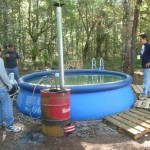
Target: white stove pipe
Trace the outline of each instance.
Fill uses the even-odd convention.
[[[64,89],[64,83],[65,85],[64,80],[64,66],[63,51],[63,43],[62,28],[62,6],[65,4],[61,4],[60,2],[53,5],[56,6],[57,16],[57,34],[58,46],[59,62],[59,72],[60,76],[59,74],[60,85],[60,89]]]

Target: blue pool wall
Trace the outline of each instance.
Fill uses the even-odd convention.
[[[96,73],[115,75],[119,76],[124,77],[124,80],[122,80],[115,82],[99,84],[85,85],[77,85],[67,86],[66,84],[66,87],[71,89],[70,102],[70,106],[71,120],[85,120],[98,119],[117,113],[127,110],[133,106],[135,101],[135,99],[134,94],[130,85],[132,81],[132,79],[130,75],[123,73],[114,71],[100,70],[83,69],[81,70],[65,70],[66,75],[67,74],[78,73],[88,73],[86,74],[92,73],[90,74]],[[50,86],[36,85],[37,84],[28,83],[25,81],[31,78],[38,77],[46,76],[51,74],[52,73],[58,73],[58,70],[51,70],[53,71],[49,71],[37,72],[23,76],[20,80],[19,84],[20,88],[20,90],[16,101],[18,109],[23,113],[27,115],[31,115],[33,117],[41,117],[40,90],[46,88],[50,88]]]

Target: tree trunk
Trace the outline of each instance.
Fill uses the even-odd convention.
[[[135,57],[135,51],[136,37],[137,32],[138,22],[140,10],[139,6],[141,5],[142,1],[143,0],[136,0],[136,2],[134,12],[134,17],[133,21],[132,34],[131,46],[131,50],[130,65],[130,74],[133,74],[134,72],[134,63],[135,59],[134,61]]]
[[[8,4],[7,0],[3,0],[2,2],[3,6],[3,44],[5,47],[8,43]]]
[[[128,73],[129,71],[129,54],[131,46],[130,43],[131,45],[131,33],[130,28],[131,30],[130,26],[131,14],[130,15],[131,11],[131,0],[124,0],[124,9],[123,24],[123,34],[122,38],[123,44],[122,62],[123,72],[124,72]]]

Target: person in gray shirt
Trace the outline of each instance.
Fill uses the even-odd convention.
[[[10,97],[8,93],[12,88],[11,82],[10,82],[4,66],[4,62],[1,57],[0,60],[0,127],[1,129],[4,125],[6,129],[6,131],[18,132],[21,131],[21,127],[15,126],[14,123],[13,111],[11,98]]]

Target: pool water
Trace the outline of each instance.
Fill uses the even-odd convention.
[[[90,75],[84,74],[78,74],[74,75],[65,75],[64,81],[65,79],[65,85],[80,85],[93,84],[97,84],[108,83],[120,81],[124,79],[124,77],[115,75],[101,74],[88,74]],[[41,83],[45,85],[50,85],[54,84],[54,80],[53,79],[49,77],[45,77],[45,80],[44,77]],[[35,84],[39,82],[40,81],[42,77],[34,77],[36,78],[31,78],[26,81],[26,82]],[[60,78],[56,77],[57,84],[59,84],[59,79]]]

